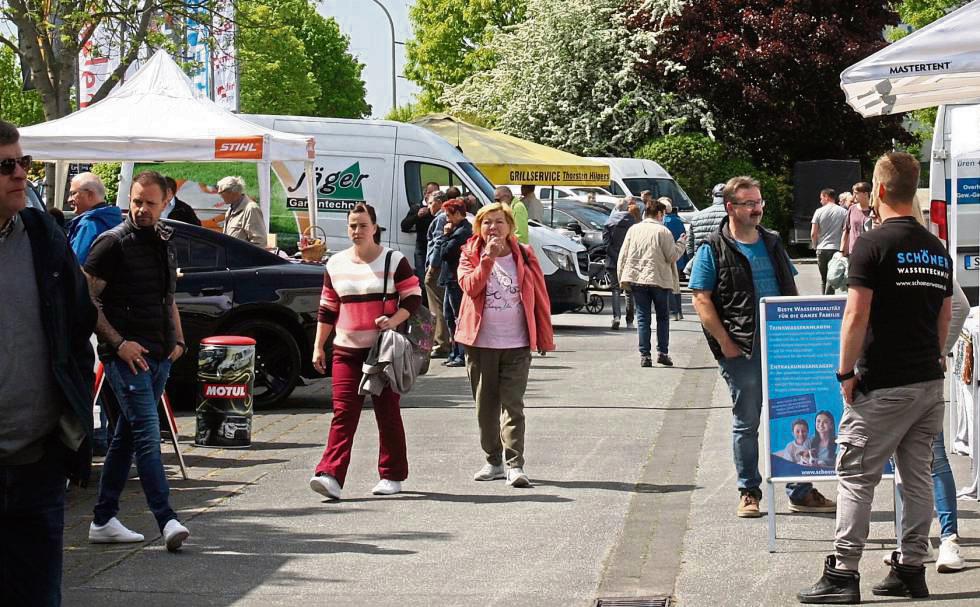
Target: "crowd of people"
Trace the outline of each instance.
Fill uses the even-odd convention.
[[[178,551],[191,534],[172,507],[161,457],[158,404],[172,364],[187,350],[175,298],[176,258],[166,217],[194,223],[193,211],[176,198],[176,183],[152,170],[133,178],[127,213],[106,204],[99,177],[87,172],[72,179],[69,196],[77,215],[63,230],[49,214],[25,207],[26,171],[32,159],[22,153],[16,128],[0,121],[0,290],[8,298],[0,322],[0,417],[0,516],[2,593],[16,604],[60,604],[66,480],[87,483],[91,468],[94,352],[102,362],[118,410],[104,461],[88,537],[94,543],[142,542],[145,538],[120,522],[120,497],[135,459],[141,487],[168,551]],[[844,248],[848,257],[848,288],[837,377],[846,406],[839,425],[829,411],[818,412],[813,427],[799,419],[781,456],[797,463],[835,465],[840,487],[836,504],[809,483],[787,484],[791,512],[837,512],[835,548],[815,585],[797,594],[803,603],[859,603],[859,563],[867,538],[872,500],[886,460],[894,455],[904,502],[901,547],[888,557],[889,575],[872,590],[879,595],[925,597],[929,526],[935,509],[942,524],[938,571],[956,571],[966,566],[959,552],[955,490],[943,443],[943,361],[961,327],[969,304],[951,275],[952,262],[943,244],[924,228],[913,204],[919,164],[908,154],[889,153],[876,163],[873,184],[856,183],[848,209],[839,205],[835,192],[823,191],[811,233],[821,266]],[[474,481],[504,480],[511,488],[533,486],[525,467],[525,397],[532,357],[555,349],[547,290],[539,261],[528,243],[528,220],[540,211],[531,187],[517,200],[509,188],[497,188],[493,202],[481,207],[457,189],[430,183],[401,226],[416,233],[415,268],[404,254],[383,245],[375,208],[362,201],[347,212],[349,247],[332,255],[325,265],[312,364],[322,374],[330,364],[334,408],[325,449],[308,483],[314,492],[334,501],[341,498],[364,400],[360,385],[363,364],[382,332],[397,330],[427,303],[436,325],[431,355],[466,369],[475,405],[482,460]],[[732,399],[732,449],[738,495],[736,517],[760,518],[759,428],[764,396],[758,312],[762,297],[797,295],[796,268],[777,234],[760,226],[766,204],[757,180],[741,175],[713,188],[713,205],[698,212],[685,231],[669,199],[644,195],[620,202],[604,228],[608,268],[613,281],[613,329],[619,329],[624,291],[628,328],[635,310],[641,367],[653,367],[653,324],[658,365],[671,366],[669,322],[680,318],[680,274],[688,274],[694,308]],[[380,441],[377,495],[399,494],[410,470],[398,391],[386,385],[373,400]],[[224,230],[232,236],[266,247],[266,223],[240,177],[227,177],[217,187],[227,206]]]

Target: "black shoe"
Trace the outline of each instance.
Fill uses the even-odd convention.
[[[828,555],[825,560],[823,576],[812,587],[797,594],[799,603],[816,604],[857,604],[861,603],[860,594],[860,572],[840,569],[836,568],[836,556]]]
[[[648,355],[641,355],[641,359],[640,363],[641,367],[653,367],[652,358]]]
[[[889,573],[883,581],[873,587],[872,591],[875,596],[894,596],[918,598],[929,598],[929,592],[926,582],[925,565],[905,565],[898,562],[899,555],[897,551],[892,553]]]
[[[657,363],[668,367],[672,367],[673,363],[670,357],[665,353],[658,353],[657,359]]]
[[[617,319],[612,321],[611,325],[611,329],[614,330],[619,330],[620,325],[620,321]]]

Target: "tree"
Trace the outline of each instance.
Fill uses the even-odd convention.
[[[264,4],[243,3],[240,7],[240,20],[251,24],[267,24],[260,27],[247,27],[240,30],[238,47],[240,102],[241,112],[294,115],[312,115],[321,90],[312,73],[312,64],[303,43],[297,36],[294,28],[281,22],[275,7]]]
[[[0,46],[0,118],[19,126],[26,126],[43,121],[43,112],[40,99],[36,91],[23,91],[23,82],[21,71],[16,55],[10,47]]]
[[[655,42],[655,34],[648,32],[637,34],[626,29],[627,13],[620,12],[620,0],[528,0],[526,20],[494,36],[487,50],[497,59],[493,68],[473,74],[460,84],[446,90],[441,99],[453,112],[474,114],[504,132],[576,153],[587,155],[624,155],[651,137],[683,129],[711,128],[710,120],[696,99],[679,97],[664,91],[652,80],[640,77],[638,67],[644,51]]]
[[[681,97],[703,98],[715,119],[718,138],[748,152],[756,163],[778,169],[794,161],[821,158],[858,158],[866,161],[897,144],[912,140],[901,124],[901,115],[866,119],[850,109],[839,86],[840,71],[884,46],[881,31],[897,22],[897,15],[881,2],[856,3],[837,0],[747,0],[742,2],[703,0],[684,4],[683,9],[659,18],[640,11],[632,25],[642,30],[660,32],[658,47],[647,55],[650,62],[640,68],[650,81],[662,83]]]
[[[494,35],[524,21],[528,0],[417,0],[408,12],[415,38],[407,42],[405,76],[420,86],[422,90],[419,102],[427,112],[443,108],[440,98],[444,88],[459,84],[474,73],[491,68],[496,63],[496,56],[490,45]]]
[[[896,9],[903,23],[907,24],[916,29],[920,29],[956,9],[966,4],[968,0],[904,0],[896,5]]]

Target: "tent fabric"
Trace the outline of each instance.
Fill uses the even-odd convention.
[[[477,165],[491,183],[498,185],[520,184],[533,185],[604,186],[610,183],[610,170],[608,165],[495,131],[470,124],[444,114],[430,114],[417,119],[413,123],[434,132],[454,145],[469,159]]]
[[[197,98],[190,80],[165,52],[159,50],[133,77],[112,91],[105,99],[62,118],[20,129],[21,145],[25,152],[42,161],[134,161],[138,162],[175,161],[275,160],[304,161],[314,158],[313,138],[275,131],[252,123],[220,107],[208,99]]]
[[[980,102],[980,0],[974,1],[900,40],[844,70],[841,75],[841,86],[851,107],[865,117],[898,113],[916,109],[954,103]]]

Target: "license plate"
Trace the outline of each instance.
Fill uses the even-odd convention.
[[[964,258],[964,266],[965,270],[969,270],[973,271],[980,270],[980,255],[965,255]]]

